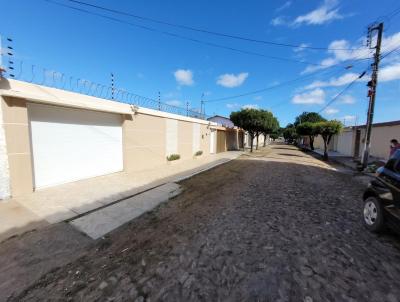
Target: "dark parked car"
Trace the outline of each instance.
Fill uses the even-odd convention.
[[[382,231],[387,226],[400,233],[400,149],[394,153],[394,154],[383,167],[379,168],[375,179],[371,181],[363,196],[364,202],[363,218],[365,226],[371,231],[376,232]]]

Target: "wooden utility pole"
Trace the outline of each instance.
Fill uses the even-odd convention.
[[[362,158],[362,168],[364,169],[367,167],[368,163],[370,149],[372,128],[374,112],[376,94],[376,90],[378,81],[378,71],[380,59],[380,54],[382,38],[383,30],[383,23],[378,23],[380,24],[369,27],[368,32],[368,41],[370,45],[372,38],[373,32],[377,31],[377,42],[375,48],[374,62],[372,65],[372,73],[371,80],[368,84],[369,90],[368,94],[369,98],[369,103],[367,119],[366,130],[364,140],[364,146]]]

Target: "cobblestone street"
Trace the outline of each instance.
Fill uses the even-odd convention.
[[[380,235],[371,234],[362,226],[362,194],[366,184],[349,171],[338,171],[331,166],[287,145],[273,145],[225,164],[181,182],[183,193],[149,213],[118,229],[88,247],[80,258],[49,272],[18,294],[10,297],[10,301],[43,301],[47,300],[84,301],[308,301],[400,301],[400,237],[389,231]]]

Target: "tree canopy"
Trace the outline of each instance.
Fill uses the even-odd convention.
[[[314,150],[314,140],[316,135],[318,135],[316,125],[316,123],[310,122],[302,122],[296,126],[296,131],[298,135],[303,136],[308,136],[309,138],[310,146],[311,150]]]
[[[335,120],[332,120],[330,121],[319,122],[315,124],[316,130],[317,133],[321,135],[324,141],[324,159],[328,161],[328,146],[333,136],[340,133],[344,125],[340,122]]]
[[[237,126],[247,131],[251,138],[251,152],[253,148],[253,139],[260,134],[268,135],[279,129],[279,124],[278,120],[274,117],[272,113],[266,110],[252,109],[241,109],[240,111],[232,112],[230,116],[231,121]]]
[[[315,112],[304,112],[295,118],[294,126],[296,126],[296,127],[300,124],[307,122],[314,123],[326,121],[326,119],[322,117],[319,113]]]
[[[295,126],[292,124],[288,124],[282,131],[284,139],[288,142],[291,143],[295,140],[296,140],[298,136],[296,130]]]

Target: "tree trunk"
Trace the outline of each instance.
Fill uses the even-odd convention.
[[[266,139],[267,135],[265,133],[264,136],[264,140],[263,147],[266,147]]]
[[[324,138],[324,153],[323,160],[328,161],[328,144],[327,139]]]
[[[310,142],[310,146],[311,150],[315,151],[314,150],[314,136],[309,135],[311,136],[309,136]]]
[[[257,134],[256,143],[256,150],[258,150],[259,142],[259,134]]]
[[[253,152],[253,143],[254,137],[255,136],[251,135],[251,148],[250,152]]]

